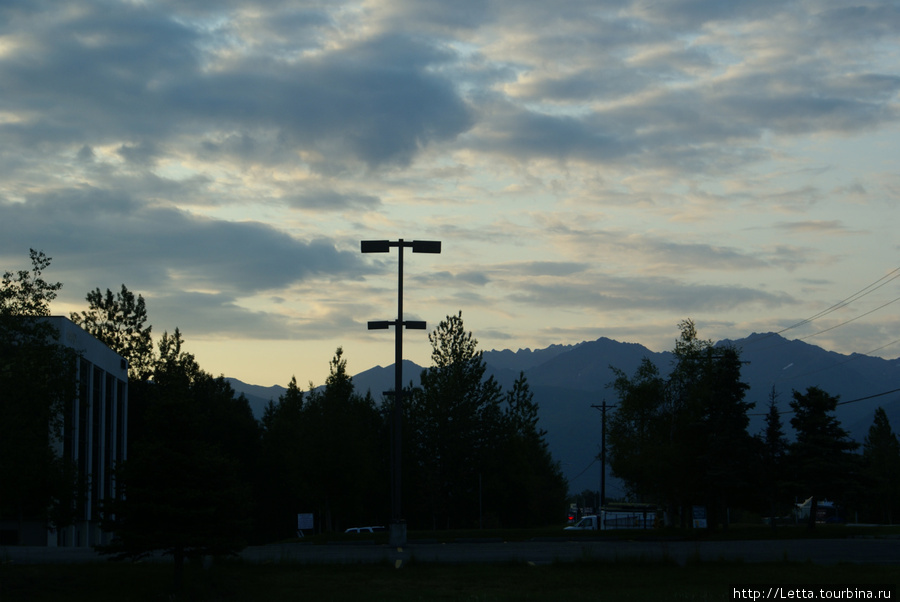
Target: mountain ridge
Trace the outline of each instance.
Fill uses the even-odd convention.
[[[668,373],[674,359],[671,352],[654,352],[639,344],[619,342],[602,336],[598,340],[569,345],[553,345],[545,349],[493,350],[482,353],[487,372],[507,391],[520,373],[524,373],[539,406],[540,427],[547,431],[546,439],[555,459],[559,461],[573,492],[598,488],[600,470],[590,471],[599,449],[601,415],[592,407],[606,401],[611,405],[616,403],[615,393],[609,388],[615,377],[613,366],[630,377],[645,356],[664,374]],[[792,438],[789,402],[793,390],[804,391],[813,385],[841,398],[835,415],[852,437],[861,443],[866,436],[876,407],[884,407],[894,432],[900,432],[900,358],[892,360],[858,354],[842,355],[799,340],[787,339],[776,333],[754,333],[743,339],[718,341],[715,345],[733,345],[741,351],[743,381],[749,384],[746,400],[757,403],[750,413],[749,433],[761,433],[770,394],[774,389],[785,432]],[[352,377],[357,391],[364,394],[368,390],[379,403],[382,392],[394,388],[394,368],[390,365],[373,367]],[[256,416],[260,417],[268,399],[276,399],[286,388],[249,385],[227,378],[235,390],[246,395]],[[403,383],[417,385],[423,367],[404,359]]]

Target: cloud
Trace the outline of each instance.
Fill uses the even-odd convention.
[[[96,287],[116,289],[123,282],[155,303],[166,325],[182,325],[208,340],[239,341],[242,336],[320,340],[343,336],[365,341],[363,318],[389,317],[396,300],[396,256],[360,256],[359,239],[434,238],[444,241],[444,254],[409,262],[408,305],[429,318],[462,309],[492,337],[576,337],[612,335],[656,341],[655,330],[674,340],[678,318],[690,313],[737,339],[746,325],[772,324],[827,297],[896,250],[896,155],[900,85],[895,40],[900,8],[889,2],[864,3],[689,0],[558,0],[319,2],[225,0],[55,3],[0,2],[0,259],[18,264],[30,247],[46,250],[67,302]],[[888,327],[867,331],[880,341]]]
[[[338,211],[353,210],[370,211],[377,210],[381,203],[379,198],[371,195],[357,194],[344,194],[336,191],[324,189],[312,189],[308,191],[289,196],[286,200],[289,205],[294,208],[315,211]]]
[[[397,33],[326,49],[320,46],[312,56],[283,56],[250,52],[233,59],[235,48],[222,47],[211,31],[151,8],[117,4],[112,8],[85,2],[78,9],[60,13],[56,19],[41,18],[32,24],[28,43],[17,44],[0,62],[0,76],[13,92],[4,99],[13,110],[28,111],[35,99],[53,97],[56,102],[22,122],[2,127],[23,146],[49,142],[94,146],[115,142],[127,157],[130,150],[188,136],[202,137],[197,154],[226,149],[247,159],[266,156],[249,152],[261,133],[277,137],[285,154],[302,150],[319,169],[346,162],[347,153],[371,168],[393,164],[407,165],[427,145],[452,140],[472,125],[469,109],[450,82],[433,68],[455,59],[452,52],[424,38]],[[237,29],[235,44],[248,43],[248,32]],[[323,16],[311,25],[327,25]]]
[[[828,234],[839,234],[848,232],[847,227],[841,222],[834,220],[825,221],[823,220],[817,220],[813,221],[782,222],[774,225],[774,227],[788,232],[797,233]]]
[[[532,282],[518,283],[508,298],[515,303],[548,308],[580,308],[594,312],[614,310],[634,310],[692,315],[701,312],[715,312],[735,309],[748,305],[761,305],[770,309],[797,302],[788,295],[770,293],[750,287],[704,284],[661,277],[598,277],[589,282],[560,282],[550,286]]]
[[[113,274],[127,282],[138,279],[141,285],[184,290],[211,290],[243,294],[283,288],[308,278],[359,277],[363,266],[358,253],[337,250],[335,242],[324,237],[303,241],[264,223],[252,221],[237,222],[201,217],[180,209],[147,205],[122,193],[87,188],[56,191],[29,198],[27,203],[0,203],[0,221],[5,224],[16,224],[15,228],[3,227],[2,246],[4,254],[17,254],[30,247],[41,246],[51,255],[65,256],[72,269],[82,270],[107,279]]]

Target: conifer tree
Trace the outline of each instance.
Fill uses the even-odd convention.
[[[833,414],[840,398],[832,395],[817,387],[809,387],[805,393],[794,391],[790,407],[795,412],[790,422],[796,433],[796,440],[790,447],[789,462],[793,470],[793,481],[796,487],[795,496],[802,500],[812,496],[809,526],[814,528],[818,501],[825,499],[841,501],[851,498],[859,486],[858,459],[853,453],[859,446],[840,425],[839,421]]]
[[[874,419],[863,445],[864,474],[867,480],[870,503],[874,508],[875,520],[893,525],[900,512],[900,442],[892,430],[885,410],[880,406],[875,412]]]

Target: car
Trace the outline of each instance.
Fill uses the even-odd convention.
[[[385,526],[367,526],[365,527],[359,527],[349,528],[345,530],[345,533],[357,534],[383,532],[387,530]]]

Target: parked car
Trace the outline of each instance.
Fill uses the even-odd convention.
[[[364,527],[359,527],[349,528],[345,530],[345,533],[353,533],[357,534],[366,533],[370,533],[383,532],[387,530],[385,526],[368,526]]]

